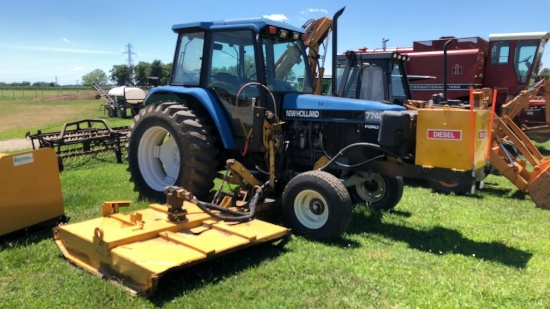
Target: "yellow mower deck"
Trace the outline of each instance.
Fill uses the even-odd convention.
[[[220,221],[214,219],[192,203],[184,201],[183,208],[187,211],[186,222],[175,223],[167,220],[168,206],[152,203],[149,208],[124,214],[118,213],[118,207],[128,206],[129,202],[121,202],[106,202],[103,206],[103,217],[78,223],[61,226],[54,229],[55,242],[69,261],[99,276],[119,279],[120,283],[137,294],[148,296],[154,293],[157,287],[158,278],[170,270],[193,265],[228,252],[261,243],[269,242],[288,237],[290,233],[289,229],[256,219],[241,223]]]

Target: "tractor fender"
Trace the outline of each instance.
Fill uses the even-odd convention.
[[[156,103],[163,101],[180,101],[180,95],[186,95],[194,97],[204,108],[209,114],[216,127],[225,148],[226,149],[235,149],[235,138],[231,124],[225,112],[215,96],[210,92],[203,88],[195,87],[169,86],[160,86],[150,90],[145,100],[145,105]]]

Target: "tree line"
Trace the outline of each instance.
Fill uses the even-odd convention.
[[[131,81],[130,68],[128,65],[114,65],[112,69],[109,72],[109,77],[103,70],[97,69],[88,73],[82,77],[82,84],[88,86],[93,82],[95,82],[102,86],[109,84],[109,81],[115,82],[117,86],[124,85],[131,82],[137,86],[148,86],[149,82],[149,77],[156,77],[159,84],[164,85],[169,84],[169,80],[171,72],[172,63],[164,64],[159,60],[156,60],[151,63],[143,62],[139,62],[134,68],[134,81]],[[14,82],[10,83],[0,82],[0,88],[25,87],[29,86],[46,88],[49,87],[58,87],[60,86],[53,82],[36,82],[32,83],[28,81],[23,81],[21,82]],[[538,74],[550,79],[550,68],[545,68]]]
[[[49,87],[53,87],[60,86],[53,82],[36,82],[32,83],[29,81],[24,81],[20,82],[14,82],[10,83],[0,82],[0,88],[17,87],[26,87],[30,86],[35,87],[44,87],[42,88]]]
[[[109,81],[113,82],[118,86],[129,84],[137,86],[149,86],[149,78],[155,78],[158,80],[158,84],[168,84],[172,67],[172,63],[164,64],[159,60],[155,60],[151,63],[141,61],[132,68],[127,65],[114,65],[108,75],[102,69],[97,69],[82,76],[82,83],[85,85],[90,85],[94,82],[100,85],[105,85],[109,84]]]

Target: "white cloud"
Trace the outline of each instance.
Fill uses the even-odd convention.
[[[262,17],[269,19],[281,22],[285,22],[289,20],[288,19],[284,14],[272,14],[270,15],[265,15]]]
[[[92,54],[102,54],[115,55],[119,55],[119,53],[110,51],[100,50],[79,49],[67,48],[61,48],[41,46],[33,46],[11,45],[4,45],[3,47],[11,49],[35,51],[58,52],[67,53]]]
[[[78,66],[74,68],[73,67],[72,71],[77,72],[83,71],[84,69],[83,67],[79,66]]]
[[[309,8],[309,9],[304,10],[300,12],[303,15],[308,15],[314,13],[321,13],[325,15],[328,14],[328,10],[324,9]]]
[[[70,41],[66,38],[62,38],[65,42],[69,43]]]

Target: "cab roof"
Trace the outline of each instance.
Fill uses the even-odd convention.
[[[285,23],[263,18],[252,18],[248,19],[236,19],[205,22],[196,22],[176,24],[171,27],[174,32],[183,32],[199,30],[214,30],[227,29],[248,28],[252,28],[257,32],[267,26],[273,26],[296,32],[305,33],[302,29],[296,27]]]

